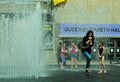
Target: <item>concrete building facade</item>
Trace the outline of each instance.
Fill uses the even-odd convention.
[[[120,4],[119,6],[120,0],[66,0],[66,2],[57,6],[53,6],[53,0],[3,0],[5,1],[0,1],[0,16],[2,16],[4,14],[8,14],[13,17],[13,13],[31,13],[35,12],[36,3],[39,1],[41,5],[42,9],[42,22],[45,33],[47,38],[46,39],[45,37],[46,41],[53,40],[48,44],[52,44],[50,46],[46,45],[46,54],[48,54],[48,58],[55,59],[56,57],[58,43],[61,41],[66,41],[66,39],[71,42],[72,41],[75,39],[76,41],[80,38],[83,38],[81,37],[76,36],[72,37],[60,37],[59,34],[59,25],[62,24],[119,24],[120,22],[120,14],[119,16],[120,8],[119,10]],[[100,39],[103,39],[105,42],[106,40],[110,43],[109,44],[105,46],[109,47],[108,52],[109,55],[110,48],[109,45],[112,46],[110,47],[116,51],[116,49],[119,49],[120,40],[119,37],[114,37],[108,38],[102,37],[98,37],[96,41]],[[112,53],[112,55],[116,54],[120,54],[118,53]],[[52,54],[54,55],[51,55]]]
[[[72,41],[76,41],[80,39],[82,39],[82,37],[75,36],[73,37],[67,36],[69,37],[65,36],[60,37],[59,33],[60,31],[59,26],[60,28],[60,24],[91,24],[118,24],[119,26],[120,20],[120,14],[119,16],[120,8],[119,10],[120,4],[119,6],[120,1],[118,0],[66,0],[66,2],[55,7],[54,8],[53,12],[54,16],[54,24],[56,28],[54,32],[55,34],[56,39],[56,43],[57,45],[59,41],[62,41],[69,45]],[[120,38],[115,36],[116,37],[107,37],[101,36],[103,37],[96,37],[96,39],[95,44],[97,44],[98,40],[102,39],[105,43],[106,48],[107,48],[106,52],[107,56],[106,59],[110,60],[113,56],[115,58],[120,56],[120,53],[116,51],[118,50],[119,51]],[[111,49],[115,50],[113,51],[115,52],[111,52]],[[96,50],[97,45],[95,45],[95,48]]]

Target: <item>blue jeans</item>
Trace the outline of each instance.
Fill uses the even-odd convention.
[[[64,63],[65,63],[65,56],[61,56],[61,62]]]
[[[86,58],[86,68],[89,68],[90,67],[91,55],[91,54],[86,51],[84,51],[83,54]]]

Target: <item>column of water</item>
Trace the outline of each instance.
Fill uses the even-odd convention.
[[[36,4],[36,9],[31,13],[28,12],[24,13],[13,13],[13,15],[11,18],[9,15],[3,14],[0,18],[0,57],[0,63],[1,69],[0,67],[2,73],[0,73],[0,76],[3,77],[16,77],[33,76],[38,77],[41,75],[45,74],[46,70],[46,62],[45,55],[43,51],[43,39],[42,24],[42,20],[41,7],[39,2],[37,3]]]

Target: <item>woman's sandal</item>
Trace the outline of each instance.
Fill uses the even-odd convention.
[[[100,74],[103,72],[101,71],[97,72]]]
[[[90,71],[88,70],[86,70],[86,75],[89,75],[87,76],[91,75]]]

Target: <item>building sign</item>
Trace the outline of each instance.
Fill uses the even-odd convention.
[[[81,37],[85,36],[87,31],[90,30],[92,30],[94,32],[94,36],[97,37],[120,37],[120,24],[60,24],[59,31],[59,36],[62,37]]]

